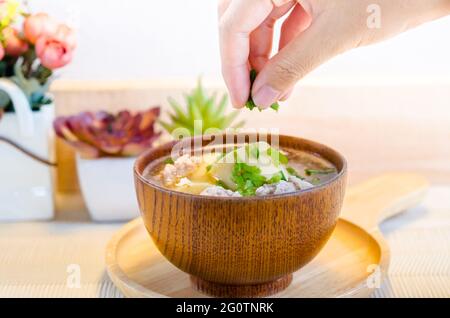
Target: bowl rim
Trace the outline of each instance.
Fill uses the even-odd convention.
[[[330,147],[321,143],[300,137],[281,134],[276,134],[280,140],[284,138],[294,138],[298,140],[302,143],[309,143],[315,148],[323,148],[332,153],[342,162],[342,167],[338,173],[334,177],[322,184],[309,189],[302,190],[281,194],[275,194],[263,196],[222,197],[220,196],[208,196],[197,194],[192,194],[174,190],[168,189],[149,180],[142,175],[138,170],[139,163],[144,160],[153,152],[171,145],[173,146],[181,141],[171,141],[147,150],[138,156],[133,166],[134,176],[142,183],[166,194],[190,198],[194,198],[197,200],[201,200],[232,201],[255,201],[279,199],[290,197],[300,196],[321,191],[335,183],[347,175],[347,161],[341,153]],[[206,135],[201,135],[199,136],[195,136],[185,139],[191,141],[197,138],[203,139]],[[234,135],[238,135],[241,133],[237,133]],[[321,155],[319,152],[315,154]],[[145,164],[148,165],[149,161]]]

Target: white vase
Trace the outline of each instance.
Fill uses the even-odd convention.
[[[45,220],[52,219],[54,215],[52,176],[51,168],[23,154],[8,144],[0,142],[0,222],[13,221]],[[32,152],[49,161],[53,161],[52,142],[52,124],[54,117],[54,105],[45,105],[38,111],[32,112],[26,97],[16,85],[7,79],[0,79],[0,88],[8,94],[13,102],[15,113],[5,113],[0,121],[0,135],[12,140]]]
[[[112,158],[84,159],[77,155],[77,168],[80,185],[83,196],[91,217],[95,221],[125,221],[139,216],[139,209],[135,191],[133,173],[133,168],[136,158]]]

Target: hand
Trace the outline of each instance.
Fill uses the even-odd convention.
[[[278,100],[285,100],[296,83],[308,73],[329,59],[343,52],[361,46],[371,44],[407,30],[422,23],[436,19],[450,13],[450,0],[298,0],[220,0],[219,8],[220,40],[223,76],[230,92],[233,105],[238,108],[243,107],[251,93],[254,101],[260,108],[266,108]],[[273,41],[274,22],[289,13],[282,27],[278,53],[270,59]],[[253,67],[258,74],[250,93],[249,72]]]

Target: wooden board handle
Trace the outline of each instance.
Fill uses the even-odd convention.
[[[420,175],[409,173],[390,173],[369,180],[363,183],[350,188],[347,191],[342,210],[341,217],[358,225],[370,232],[377,231],[379,223],[388,218],[418,204],[425,194],[429,186],[428,181]]]

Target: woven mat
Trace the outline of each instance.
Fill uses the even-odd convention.
[[[40,223],[0,224],[0,297],[123,297],[106,275],[104,264],[104,251],[109,238],[122,224],[106,224],[52,222]],[[382,287],[374,292],[373,297],[450,297],[450,187],[433,187],[421,205],[383,223],[381,228],[391,247],[391,264],[388,277]],[[80,285],[73,284],[72,277],[79,274]]]

